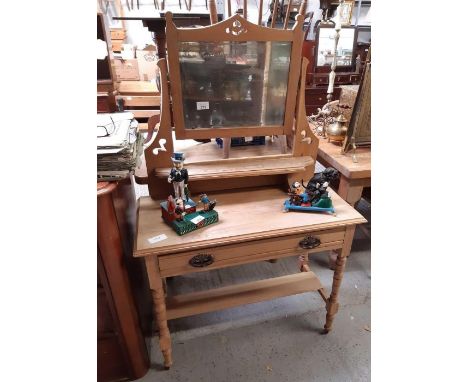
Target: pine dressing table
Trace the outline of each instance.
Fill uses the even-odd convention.
[[[307,122],[304,97],[307,60],[301,58],[303,14],[296,15],[296,23],[291,30],[277,30],[252,24],[238,14],[206,28],[177,28],[172,21],[172,16],[170,12],[166,14],[168,58],[157,61],[161,76],[161,118],[156,131],[145,150],[146,172],[136,182],[147,182],[150,196],[139,199],[137,233],[133,256],[144,259],[153,301],[154,314],[159,331],[159,341],[166,369],[172,366],[171,339],[167,321],[178,318],[310,291],[317,291],[323,299],[326,315],[324,331],[329,332],[338,309],[338,294],[356,225],[366,221],[358,212],[330,189],[336,214],[318,213],[284,212],[283,207],[289,185],[296,180],[308,181],[314,173],[318,142]],[[219,222],[180,236],[162,220],[160,202],[166,200],[173,190],[167,179],[178,140],[211,138],[221,137],[225,146],[221,149],[211,142],[184,149],[191,193],[195,198],[202,192],[208,193],[211,200],[216,199]],[[165,278],[188,274],[249,263],[299,255],[299,273],[183,295],[171,295],[165,286]],[[187,94],[186,84],[198,78],[187,79],[194,69],[199,74],[207,67],[219,76],[241,75],[251,92],[246,98],[233,100],[221,94],[230,89],[219,89],[213,84],[213,93]],[[338,258],[331,291],[327,292],[309,265],[307,255],[330,250],[337,251]],[[250,125],[238,120],[239,125],[212,126],[213,103],[229,117],[229,112],[250,108],[249,118],[259,117]],[[231,137],[267,135],[267,143],[263,146],[230,147]],[[189,126],[196,118],[197,109],[192,108],[200,101],[211,108],[198,110],[205,127]],[[210,47],[217,47],[216,56],[202,58],[198,53]],[[173,141],[170,104],[171,98],[176,139]],[[238,56],[246,49],[249,62]],[[278,109],[284,113],[277,119]],[[279,84],[275,89],[267,84]],[[274,133],[279,139],[269,139]],[[181,82],[181,73],[187,78]]]

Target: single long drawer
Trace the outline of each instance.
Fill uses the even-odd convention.
[[[340,248],[343,242],[345,231],[343,227],[335,229],[313,232],[309,234],[298,234],[275,238],[250,241],[194,251],[160,256],[159,261],[160,272],[163,277],[173,276],[225,267],[259,261],[315,252]],[[319,240],[314,243],[315,247],[305,248],[304,243],[300,243],[309,236]]]

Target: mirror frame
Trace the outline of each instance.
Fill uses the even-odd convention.
[[[357,44],[358,28],[352,25],[348,26],[343,25],[341,29],[354,29],[354,35],[352,53],[352,58],[351,65],[344,66],[342,65],[337,65],[334,72],[354,72],[356,67],[356,60],[355,55]],[[332,67],[327,65],[323,66],[317,66],[319,46],[320,29],[334,29],[334,24],[318,26],[316,31],[315,44],[314,61],[315,73],[329,73]]]
[[[173,22],[171,12],[166,12],[166,31],[169,75],[173,108],[173,122],[177,139],[203,139],[248,136],[283,135],[291,134],[293,128],[295,108],[297,99],[302,55],[301,56],[303,36],[302,28],[304,17],[300,14],[296,16],[296,22],[292,29],[282,30],[259,26],[248,21],[236,14],[225,20],[207,27],[191,28],[177,28]],[[270,126],[250,126],[186,129],[185,126],[182,95],[182,89],[179,58],[179,42],[203,42],[206,41],[220,42],[229,41],[237,42],[250,41],[291,41],[290,63],[283,124]]]

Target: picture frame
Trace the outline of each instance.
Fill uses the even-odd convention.
[[[366,60],[361,82],[358,92],[349,124],[346,137],[343,146],[343,153],[351,150],[353,145],[358,146],[365,146],[370,145],[371,141],[371,72],[370,49]]]
[[[344,25],[351,25],[353,9],[354,9],[354,0],[344,0],[341,6],[340,14],[339,15],[341,24]]]

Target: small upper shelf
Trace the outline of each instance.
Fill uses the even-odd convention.
[[[253,158],[248,158],[226,159],[221,161],[199,162],[185,165],[189,173],[190,181],[211,180],[211,179],[244,177],[266,175],[284,174],[305,171],[306,167],[314,164],[314,160],[311,156],[293,157],[289,154],[284,154],[267,158],[263,157]],[[159,178],[167,178],[170,168],[160,168],[155,170],[155,175]]]

